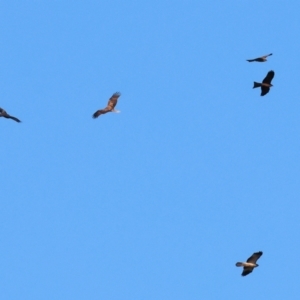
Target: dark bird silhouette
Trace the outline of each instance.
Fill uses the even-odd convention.
[[[272,86],[271,82],[275,74],[274,71],[269,71],[266,77],[264,78],[262,83],[260,83],[254,82],[254,84],[253,88],[256,88],[261,87],[261,96],[263,96],[267,94]]]
[[[272,53],[269,54],[258,58],[247,60],[249,62],[255,62],[253,61],[260,62],[264,62],[268,60],[266,59],[267,57],[272,55]]]
[[[93,114],[93,118],[98,118],[100,115],[105,114],[109,112],[115,112],[117,113],[121,111],[115,110],[115,107],[117,103],[118,99],[121,95],[119,92],[117,92],[113,94],[109,100],[106,108],[99,110],[98,110]]]
[[[8,114],[7,113],[4,109],[0,108],[0,117],[9,118],[7,119],[12,119],[17,122],[21,122],[20,120],[15,117],[11,116]]]
[[[238,267],[242,266],[244,267],[243,271],[241,275],[244,276],[245,276],[252,272],[254,268],[260,266],[255,262],[262,256],[263,252],[261,251],[254,253],[252,256],[247,259],[247,262],[237,262],[236,265]]]

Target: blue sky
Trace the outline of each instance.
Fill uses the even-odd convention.
[[[298,75],[300,45],[298,41],[300,4],[296,1],[202,1],[33,1],[3,1],[0,6],[1,47],[0,90],[1,100],[0,107],[23,121],[19,124],[11,120],[0,118],[1,142],[0,261],[1,299],[240,299],[297,299],[299,286],[297,265],[299,250],[300,111]],[[241,269],[234,266],[237,261],[245,260],[255,251],[264,251],[257,269],[247,277],[241,277]],[[91,116],[96,110],[105,106],[109,97],[118,90],[122,93],[117,106],[121,113],[104,115],[94,121]],[[261,98],[259,89],[252,90],[253,81],[261,81],[269,70],[275,70],[275,75],[270,93]],[[273,52],[266,63],[249,63],[245,60]]]

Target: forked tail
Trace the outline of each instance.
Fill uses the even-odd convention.
[[[261,84],[256,82],[254,82],[254,84],[253,88],[256,88],[261,86]]]

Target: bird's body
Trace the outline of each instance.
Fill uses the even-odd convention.
[[[255,262],[262,256],[263,252],[262,251],[258,251],[260,252],[253,253],[253,255],[247,259],[247,262],[237,262],[236,265],[237,267],[241,267],[242,266],[244,268],[242,274],[240,275],[245,276],[252,272],[254,268],[260,266]]]
[[[118,93],[114,93],[109,100],[106,108],[99,110],[98,110],[93,114],[93,118],[97,118],[98,117],[102,114],[105,114],[109,112],[120,112],[116,110],[115,111],[115,107],[117,103],[118,99],[119,98],[121,94],[117,92]]]
[[[249,62],[255,62],[253,61],[259,62],[263,62],[267,61],[267,57],[272,55],[272,53],[269,54],[258,58],[246,60]]]
[[[12,116],[7,113],[4,109],[0,108],[0,117],[5,117],[3,118],[11,119],[17,122],[21,122],[20,120],[15,117]]]
[[[252,268],[259,266],[257,264],[253,263],[246,263],[248,262],[240,263],[240,262],[235,265],[239,266],[248,267],[254,267]]]
[[[261,87],[261,96],[263,96],[267,94],[272,86],[271,82],[274,77],[275,73],[274,71],[269,71],[265,78],[264,79],[262,83],[254,82],[254,84],[253,88],[256,88]]]

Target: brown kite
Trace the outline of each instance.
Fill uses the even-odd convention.
[[[109,112],[115,112],[117,113],[121,111],[115,110],[116,103],[117,105],[118,98],[119,98],[121,94],[118,92],[117,92],[113,94],[109,100],[106,108],[99,110],[98,110],[93,114],[93,118],[98,118],[100,115],[105,114]]]
[[[264,78],[262,83],[260,83],[254,82],[254,84],[253,88],[261,87],[261,96],[263,96],[267,94],[272,86],[271,82],[275,74],[274,71],[269,71],[266,77]]]
[[[255,62],[253,61],[260,62],[264,62],[268,60],[266,59],[267,57],[272,55],[272,53],[269,54],[258,58],[247,60],[249,62]]]
[[[237,262],[236,265],[238,267],[242,266],[244,267],[243,271],[241,275],[244,276],[245,276],[252,272],[254,268],[260,266],[255,262],[262,256],[263,252],[261,251],[254,253],[252,256],[247,259],[247,262]]]
[[[20,120],[15,117],[11,116],[8,114],[7,113],[4,109],[0,108],[0,117],[3,117],[8,119],[12,119],[17,122],[21,122]]]

